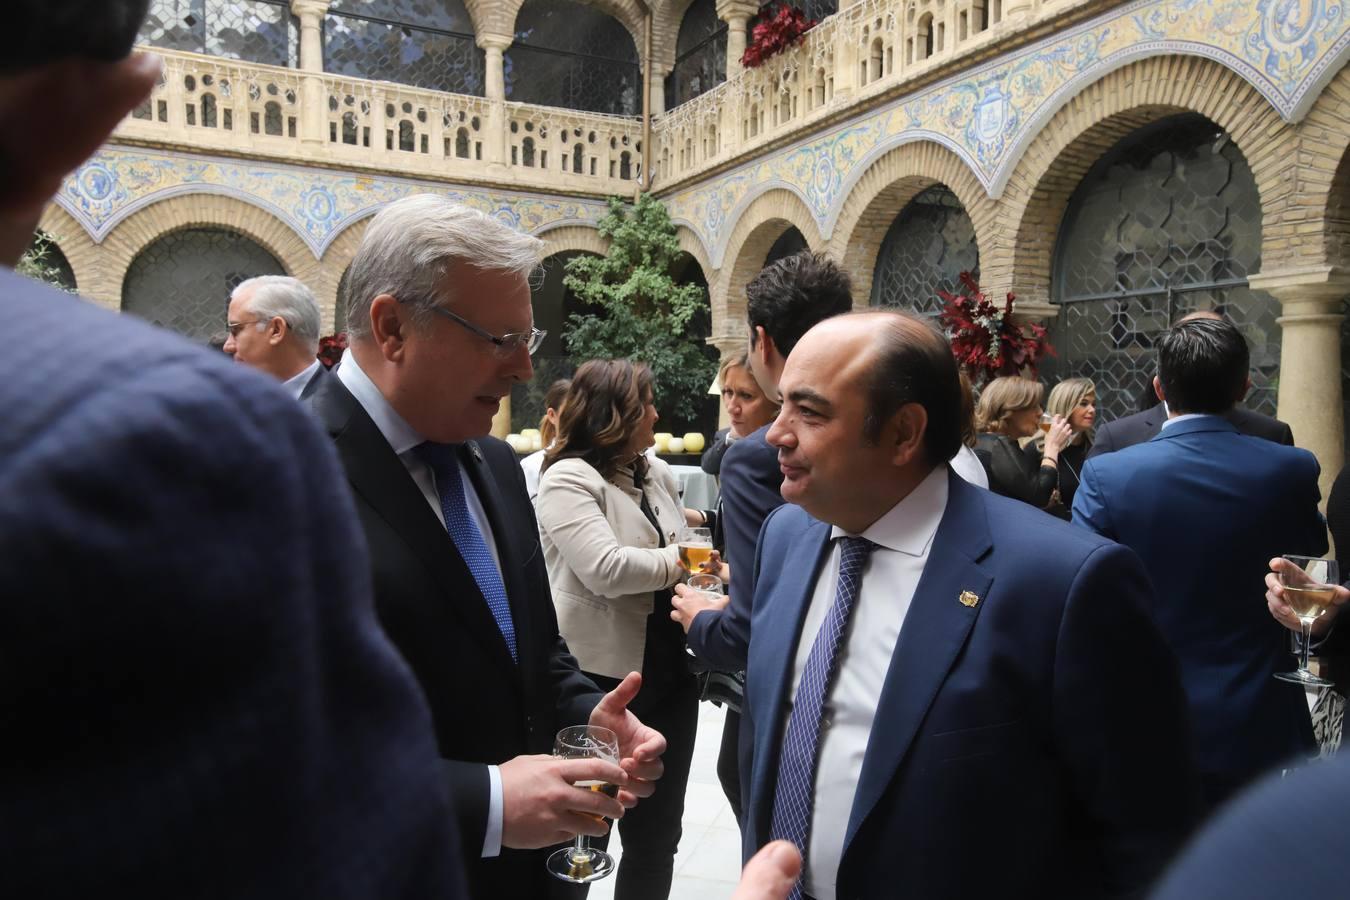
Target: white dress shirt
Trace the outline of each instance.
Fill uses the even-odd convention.
[[[969,483],[985,489],[989,489],[988,475],[983,464],[972,448],[968,447],[963,443],[949,462],[956,474]]]
[[[374,422],[383,437],[398,456],[444,528],[445,520],[432,470],[413,450],[426,440],[397,413],[353,357],[351,350],[347,348],[337,369],[337,376]],[[490,783],[490,804],[482,857],[494,857],[500,854],[503,822],[503,808],[501,778],[498,766],[488,766]],[[461,479],[469,512],[482,534],[500,573],[501,561],[489,521],[471,479],[461,470]]]
[[[298,400],[311,379],[315,377],[322,363],[316,358],[311,364],[299,373],[283,382],[283,386],[294,398]]]
[[[1199,413],[1185,413],[1172,416],[1168,410],[1168,417],[1163,422],[1160,427],[1160,431],[1164,430],[1172,425],[1188,419],[1199,418],[1207,414]]]
[[[825,703],[819,741],[804,891],[818,900],[835,900],[837,873],[857,786],[880,697],[904,620],[921,576],[948,499],[947,465],[939,466],[907,496],[860,535],[877,545],[863,570],[861,586],[838,655],[837,673]],[[795,658],[790,696],[794,698],[814,640],[835,599],[840,555],[838,538],[848,534],[836,526],[831,533],[832,547],[818,574]]]

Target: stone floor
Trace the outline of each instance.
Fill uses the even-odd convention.
[[[723,725],[724,710],[709,703],[701,703],[698,732],[683,820],[683,835],[675,862],[675,879],[670,896],[671,900],[727,900],[734,891],[740,870],[740,834],[734,817],[717,780],[716,765]],[[613,881],[611,877],[593,885],[589,895],[590,900],[613,900]],[[617,833],[611,844],[611,852],[621,858],[621,840]]]

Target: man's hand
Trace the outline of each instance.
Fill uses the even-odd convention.
[[[641,686],[641,674],[631,671],[628,676],[612,691],[604,696],[591,714],[589,725],[607,727],[617,735],[620,748],[620,766],[628,776],[626,785],[619,791],[618,800],[624,807],[631,808],[643,797],[651,796],[655,789],[655,781],[663,775],[664,767],[661,758],[666,749],[666,739],[659,732],[643,724],[627,707],[637,695]]]
[[[1291,608],[1283,602],[1283,586],[1280,581],[1280,573],[1294,567],[1292,563],[1282,558],[1275,558],[1270,561],[1269,565],[1272,571],[1265,577],[1267,605],[1272,616],[1285,627],[1301,634],[1302,626],[1297,616]],[[1314,637],[1320,637],[1327,632],[1335,620],[1342,606],[1350,601],[1350,591],[1343,586],[1337,585],[1332,606],[1318,617],[1311,626],[1311,632]]]
[[[728,605],[730,599],[727,594],[715,599],[706,594],[694,590],[683,584],[676,584],[673,590],[671,619],[679,623],[687,634],[695,617],[700,613],[707,610],[720,610]]]
[[[617,819],[622,817],[625,808],[619,801],[600,792],[574,787],[575,782],[598,781],[623,786],[630,780],[620,767],[605,760],[593,759],[566,760],[544,755],[516,757],[500,766],[503,806],[502,845],[519,849],[536,849],[568,841],[580,834],[599,836],[608,832],[608,826],[601,817]]]
[[[787,841],[779,840],[766,845],[746,864],[738,887],[731,900],[784,900],[800,876],[802,864],[801,856],[795,845]]]

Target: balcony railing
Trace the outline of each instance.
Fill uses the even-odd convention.
[[[836,115],[862,105],[879,94],[902,91],[906,83],[918,82],[934,69],[960,58],[983,59],[982,48],[1033,28],[1049,17],[1093,1],[1083,0],[859,0],[808,31],[800,43],[753,69],[736,68],[726,82],[654,120],[656,190],[666,189]],[[1004,22],[1004,10],[1017,6],[1016,17]]]
[[[506,102],[496,104],[484,98],[160,49],[154,51],[164,59],[163,77],[148,100],[121,124],[116,135],[125,139],[368,170],[399,175],[504,183],[527,187],[600,194],[630,194],[640,173],[641,120]]]

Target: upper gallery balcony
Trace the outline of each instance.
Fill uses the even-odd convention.
[[[685,182],[996,54],[1002,48],[1054,30],[1105,4],[1102,0],[862,0],[834,14],[834,0],[794,0],[820,21],[800,42],[751,70],[739,64],[758,8],[754,0],[653,0],[649,8],[634,0],[605,6],[614,16],[576,0],[470,0],[473,16],[459,0],[414,5],[402,0],[153,0],[141,42],[165,58],[164,76],[151,97],[116,132],[120,140],[388,174],[588,195],[630,194],[643,183],[642,47],[650,27],[652,65],[646,82],[653,112],[651,166],[657,191]]]

